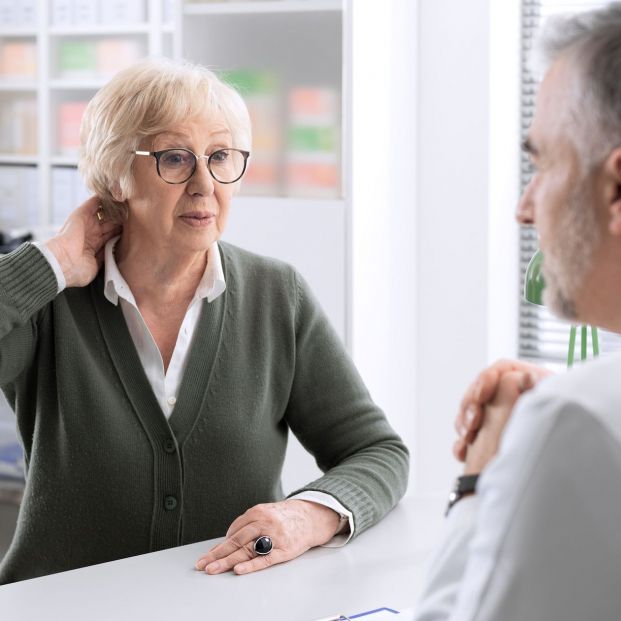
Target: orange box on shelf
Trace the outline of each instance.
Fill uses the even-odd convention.
[[[288,93],[288,116],[286,166],[286,187],[289,194],[297,196],[325,198],[337,198],[340,193],[340,158],[339,95],[332,87],[295,87]]]
[[[96,54],[97,58],[97,76],[107,78],[111,77],[119,71],[129,66],[140,58],[143,54],[142,48],[138,41],[131,39],[127,39],[111,38],[98,41]]]
[[[73,155],[77,154],[80,145],[79,136],[79,131],[82,117],[88,102],[84,101],[70,101],[68,102],[61,102],[58,107],[58,149],[60,153]]]
[[[1,44],[0,51],[0,73],[3,77],[12,78],[36,78],[36,47],[34,43],[26,42],[15,42],[7,41]]]

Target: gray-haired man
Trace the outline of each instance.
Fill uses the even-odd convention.
[[[483,423],[473,443],[458,443],[456,454],[465,448],[465,475],[482,474],[473,493],[468,494],[468,478],[453,497],[445,538],[437,552],[415,618],[419,621],[441,620],[512,621],[621,620],[621,356],[611,356],[540,382],[521,399],[520,395],[537,374],[531,365],[502,362],[484,376],[480,388],[492,378],[493,390],[482,390],[495,396],[485,408]],[[530,154],[536,171],[518,206],[518,221],[536,225],[545,259],[546,304],[560,316],[621,333],[621,2],[616,2],[603,9],[562,20],[545,28],[540,43],[548,64],[538,96],[535,116],[525,147]],[[461,435],[470,436],[464,425]]]

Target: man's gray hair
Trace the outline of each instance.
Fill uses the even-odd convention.
[[[567,111],[568,132],[577,149],[586,172],[601,163],[614,147],[621,146],[621,2],[612,2],[603,8],[577,14],[551,17],[545,23],[538,37],[533,58],[533,68],[540,74],[561,57],[566,57],[575,69],[575,81],[571,86],[571,93]]]

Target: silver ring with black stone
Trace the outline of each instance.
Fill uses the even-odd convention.
[[[253,548],[256,554],[260,556],[264,556],[270,554],[273,547],[273,543],[270,537],[266,536],[259,536],[254,542]]]

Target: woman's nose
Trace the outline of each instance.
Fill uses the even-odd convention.
[[[187,192],[192,195],[200,195],[207,196],[213,194],[215,187],[215,182],[208,168],[207,161],[200,158],[197,162],[195,171],[191,178],[189,179],[187,187]]]

